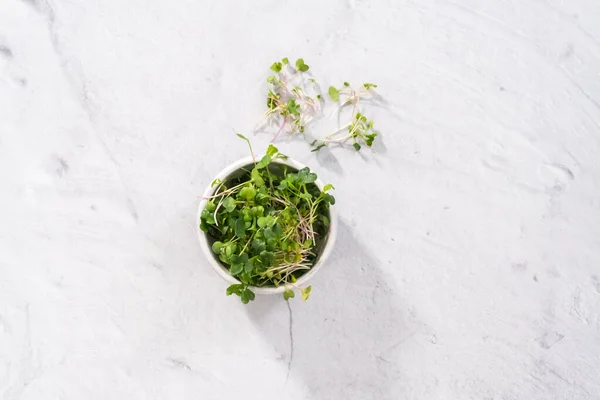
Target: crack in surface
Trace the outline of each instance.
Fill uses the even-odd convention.
[[[179,368],[191,371],[192,369],[186,362],[180,359],[174,358],[169,358],[167,359],[173,366],[174,367]]]
[[[38,12],[45,16],[50,39],[50,43],[59,63],[60,68],[68,84],[73,91],[84,111],[91,125],[91,131],[94,137],[99,143],[103,151],[108,157],[115,167],[116,174],[124,189],[127,207],[130,214],[135,221],[139,223],[139,214],[136,206],[131,194],[131,190],[122,175],[119,164],[110,148],[97,131],[96,126],[96,119],[92,102],[90,98],[87,84],[81,63],[74,60],[69,60],[62,50],[59,41],[56,25],[56,14],[55,7],[50,0],[23,0]]]
[[[289,313],[289,327],[290,349],[290,353],[288,363],[287,373],[286,378],[286,382],[288,381],[291,371],[291,367],[293,359],[294,351],[293,325],[293,319],[292,310],[289,301],[286,301]]]

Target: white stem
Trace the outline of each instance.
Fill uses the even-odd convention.
[[[213,216],[215,221],[215,225],[218,227],[217,213],[224,200],[225,197],[222,197],[215,209],[214,215]]]
[[[342,132],[346,129],[352,124],[350,123],[349,123],[344,126],[336,131],[326,136],[325,139],[327,139],[338,134]]]

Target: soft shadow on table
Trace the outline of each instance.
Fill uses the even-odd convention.
[[[341,166],[337,158],[333,154],[331,148],[325,147],[318,151],[316,156],[318,164],[327,169],[338,175],[343,175],[343,171]]]
[[[280,360],[288,375],[284,385],[289,381],[305,385],[312,394],[311,399],[394,399],[391,386],[399,381],[399,366],[396,358],[392,354],[400,341],[407,333],[405,322],[406,308],[397,294],[400,289],[383,274],[376,260],[362,244],[354,238],[350,227],[341,220],[337,244],[330,260],[314,278],[311,298],[305,302],[298,298],[291,299],[288,306],[280,296],[260,296],[247,307],[249,317],[280,356]]]
[[[385,145],[385,141],[383,136],[381,132],[378,132],[378,136],[374,141],[371,149],[372,149],[373,153],[377,154],[378,155],[382,155],[386,153],[387,152],[387,148]]]

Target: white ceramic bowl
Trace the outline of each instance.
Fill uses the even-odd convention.
[[[211,266],[223,279],[232,284],[240,283],[236,278],[232,276],[226,268],[222,265],[213,252],[209,243],[208,234],[202,231],[199,226],[201,212],[205,207],[208,200],[204,198],[212,195],[217,188],[209,186],[205,191],[202,199],[199,205],[196,223],[196,227],[201,248],[205,255],[208,262]],[[330,217],[330,221],[327,239],[318,259],[311,269],[297,280],[296,285],[303,287],[311,279],[327,260],[331,253],[336,240],[338,225],[337,217],[334,206],[329,206]],[[239,160],[231,164],[218,173],[215,178],[224,181],[233,173],[240,169],[253,163],[252,156]],[[255,294],[279,294],[285,292],[285,286],[278,287],[249,287]],[[292,159],[283,160],[279,159],[273,162],[286,165],[295,169],[300,170],[306,166]],[[314,183],[321,190],[323,190],[323,182],[318,178]]]

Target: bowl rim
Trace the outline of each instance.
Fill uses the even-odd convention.
[[[201,214],[208,201],[207,196],[211,196],[216,189],[209,184],[202,196],[199,204],[195,222],[200,246],[214,271],[226,281],[232,284],[239,284],[240,281],[233,277],[225,267],[217,261],[208,243],[208,238],[206,233],[200,229],[200,220]],[[331,204],[329,208],[330,216],[330,220],[328,236],[319,259],[317,261],[308,272],[301,276],[294,285],[298,286],[302,286],[313,277],[329,257],[334,246],[337,236],[338,222],[335,207]],[[217,179],[225,180],[230,175],[245,166],[254,163],[254,159],[251,155],[231,163],[220,171],[211,182]],[[282,294],[286,289],[285,285],[278,287],[264,287],[248,286],[256,294]],[[293,159],[289,158],[273,160],[273,162],[286,165],[299,170],[307,166]],[[322,192],[324,186],[321,180],[317,179],[314,183]]]

